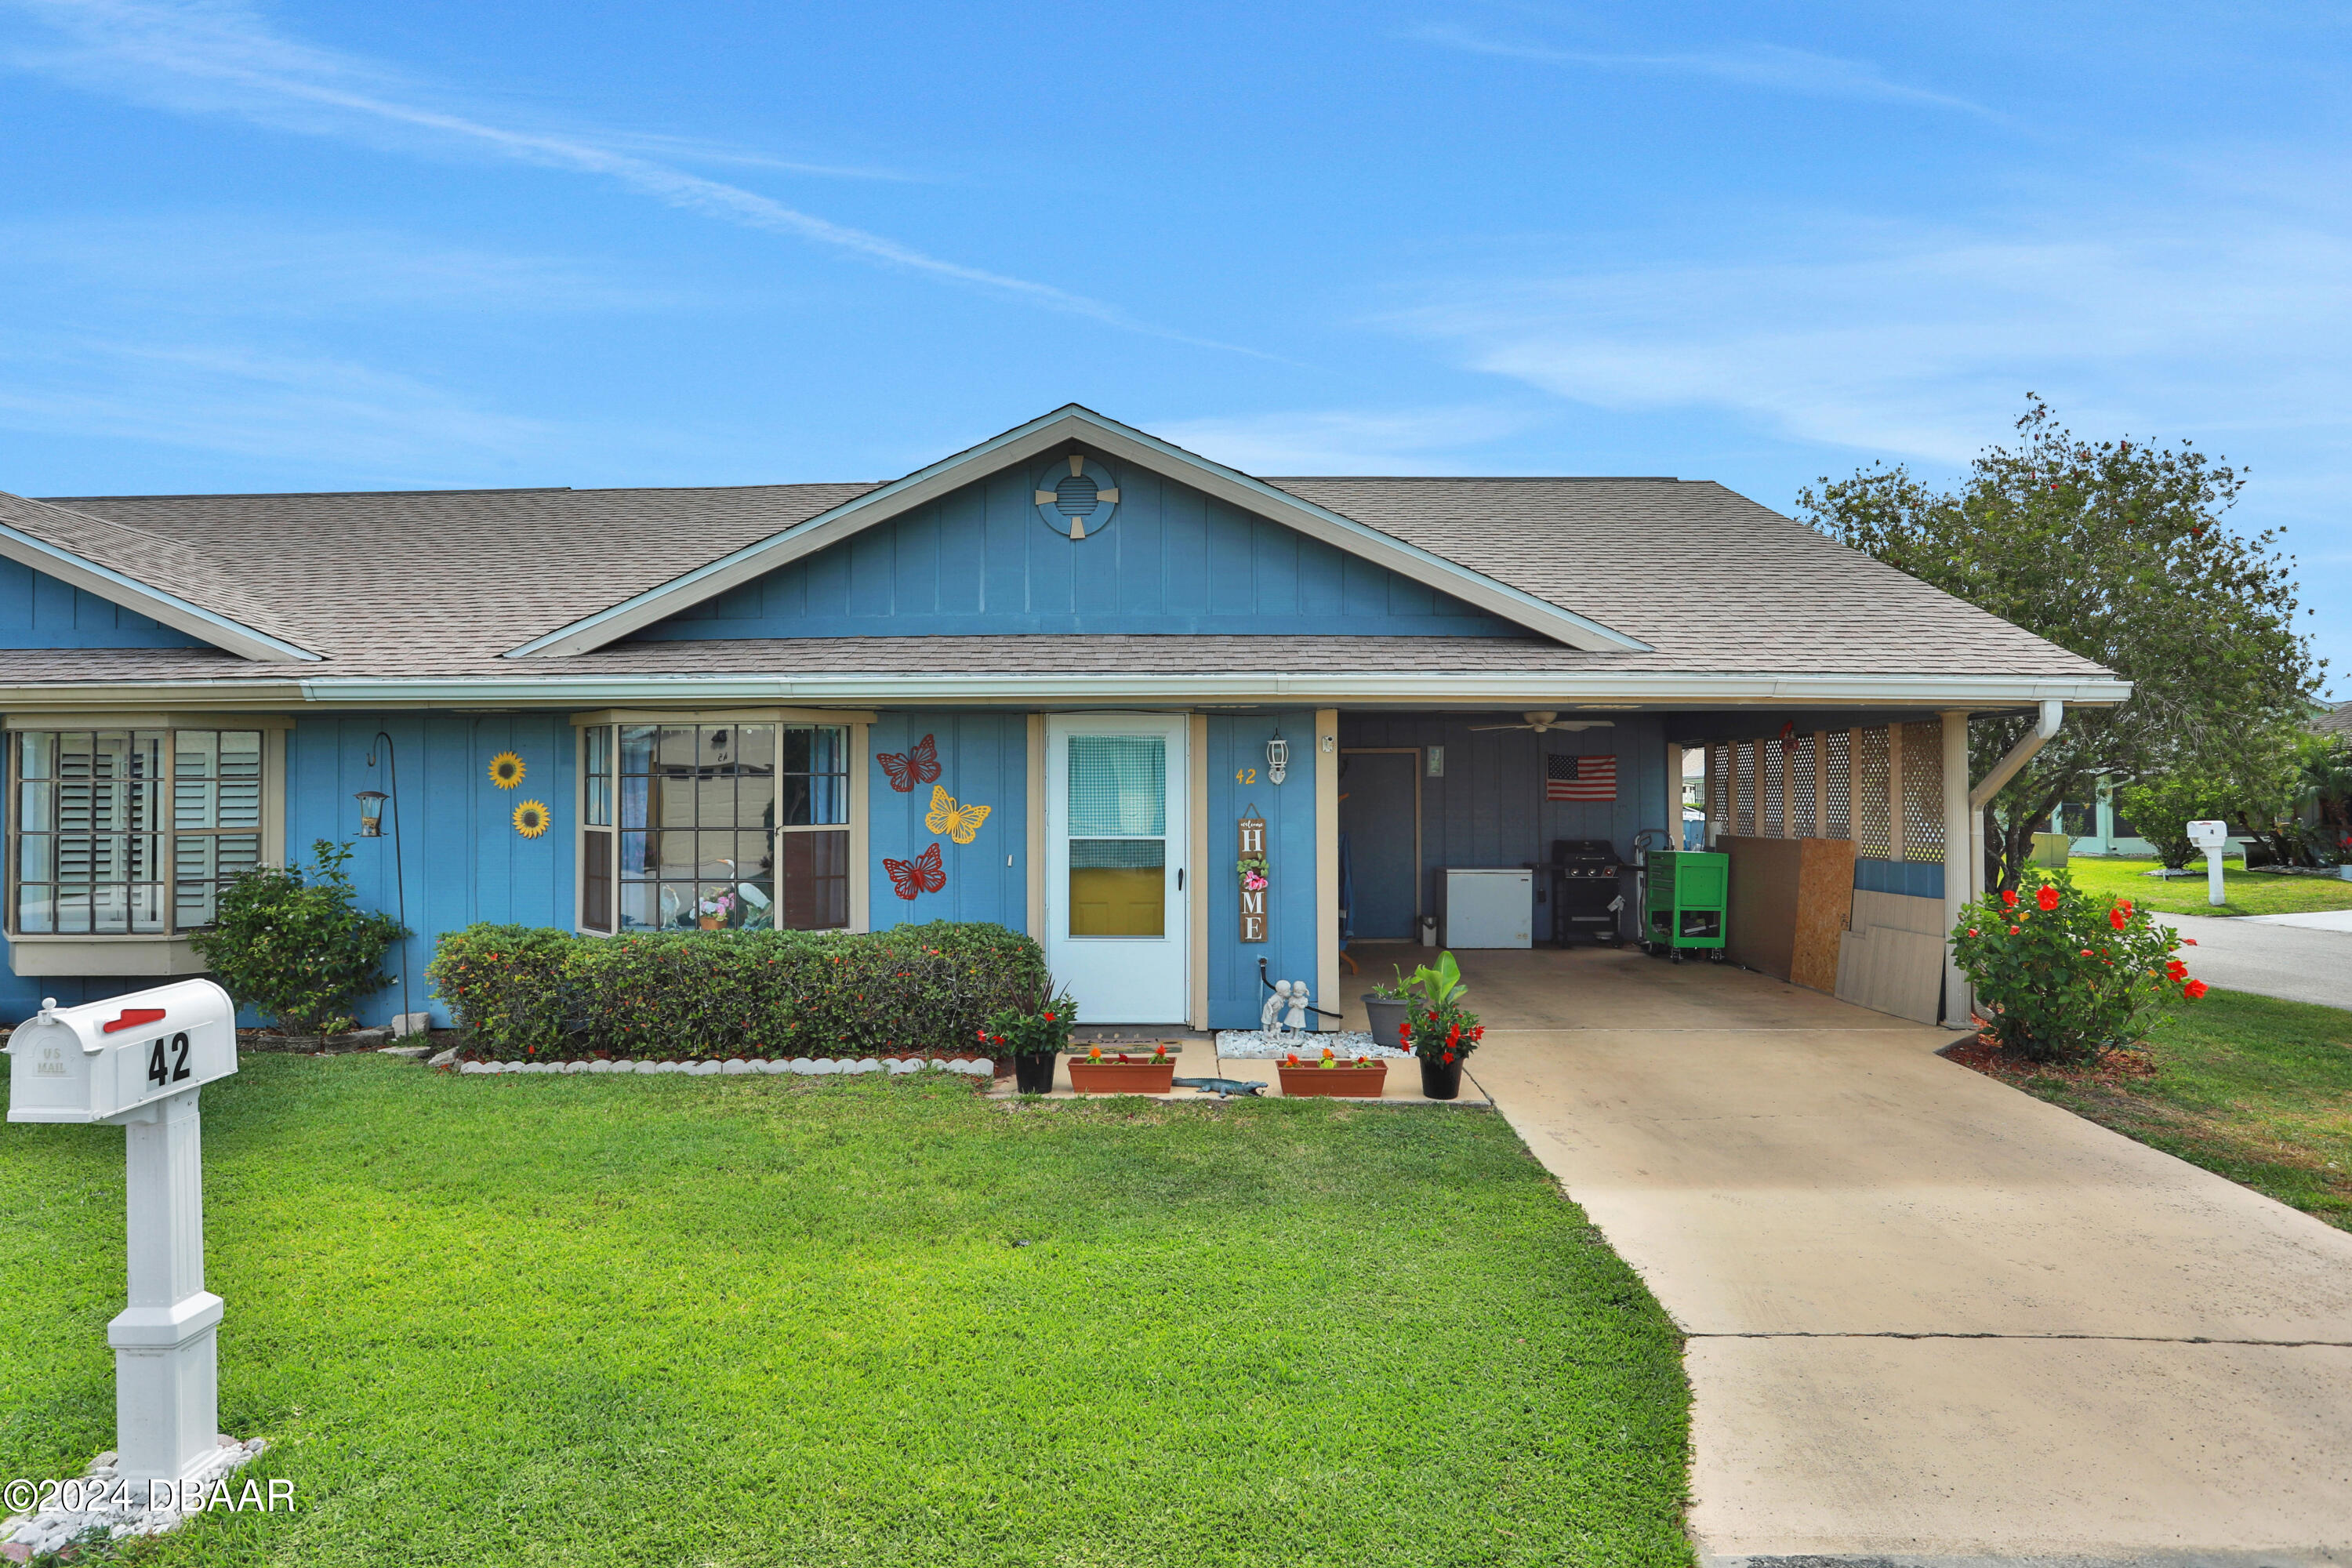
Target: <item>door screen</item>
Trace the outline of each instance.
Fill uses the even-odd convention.
[[[1165,935],[1167,900],[1167,741],[1157,736],[1082,735],[1068,737],[1068,905],[1071,936],[1154,937]]]

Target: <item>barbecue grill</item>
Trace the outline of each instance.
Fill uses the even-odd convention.
[[[1553,942],[1562,945],[1577,941],[1614,945],[1622,941],[1617,910],[1622,907],[1621,894],[1631,880],[1621,875],[1622,860],[1608,840],[1555,839],[1549,870]]]

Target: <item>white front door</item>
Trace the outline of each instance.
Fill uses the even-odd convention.
[[[1084,1024],[1181,1024],[1188,1020],[1188,719],[1183,715],[1052,717],[1047,735],[1047,957],[1054,977],[1071,990]]]

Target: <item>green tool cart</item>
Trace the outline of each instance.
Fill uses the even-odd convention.
[[[1724,962],[1728,855],[1706,851],[1653,851],[1647,856],[1643,944],[1646,952],[1681,963],[1685,950],[1706,950],[1711,962]]]

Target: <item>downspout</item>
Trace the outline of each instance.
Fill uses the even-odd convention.
[[[2013,746],[1969,793],[1969,885],[1971,898],[1980,897],[1984,890],[1985,853],[1983,811],[1991,800],[2057,733],[2064,720],[2064,702],[2053,699],[2041,701],[2037,724]]]

